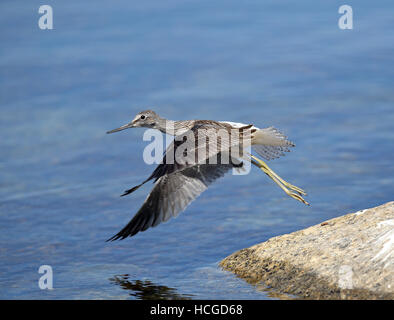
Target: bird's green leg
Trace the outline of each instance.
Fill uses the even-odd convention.
[[[262,166],[265,168],[283,184],[283,185],[292,190],[295,191],[301,195],[307,195],[307,194],[304,190],[289,183],[285,181],[280,177],[271,169],[268,166],[265,162],[252,155],[249,155]]]
[[[256,165],[258,167],[266,174],[276,183],[277,183],[280,188],[285,191],[286,194],[295,199],[302,202],[307,205],[309,205],[309,203],[303,199],[302,195],[306,195],[305,191],[285,181],[281,178],[271,169],[268,166],[265,162],[252,155],[250,155],[252,164]],[[295,193],[289,190],[290,189],[297,192],[298,193]]]

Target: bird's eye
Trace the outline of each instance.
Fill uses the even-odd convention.
[[[141,115],[140,119],[143,119],[141,120],[145,119],[145,115]]]

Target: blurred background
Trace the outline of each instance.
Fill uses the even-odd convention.
[[[21,1],[1,0],[0,8],[0,299],[273,299],[282,298],[263,285],[251,285],[218,268],[218,262],[235,251],[265,241],[271,237],[298,230],[337,216],[382,204],[393,199],[394,121],[394,5],[392,1],[273,1],[187,1],[183,0],[163,1]],[[130,121],[136,113],[149,107],[168,119],[211,119],[252,123],[260,127],[275,126],[287,134],[297,147],[285,157],[269,162],[270,167],[288,181],[308,191],[309,208],[288,197],[257,168],[246,176],[229,176],[217,181],[178,217],[125,241],[106,243],[106,239],[118,232],[138,210],[153,185],[147,185],[128,197],[120,198],[122,192],[144,180],[154,168],[143,163],[142,153],[147,143],[142,140],[143,129],[128,130],[114,135],[105,135],[106,131]],[[352,5],[354,30],[338,29],[338,8],[344,4]],[[38,9],[43,3],[53,7],[53,30],[40,30]],[[52,265],[54,290],[39,290],[40,265]]]

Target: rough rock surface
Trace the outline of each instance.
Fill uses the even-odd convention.
[[[271,287],[278,292],[292,294],[298,297],[314,299],[394,299],[394,202],[390,202],[383,205],[338,217],[300,231],[272,238],[267,241],[239,251],[225,258],[220,264],[223,269],[233,272],[249,282],[254,284],[263,282],[266,286]]]

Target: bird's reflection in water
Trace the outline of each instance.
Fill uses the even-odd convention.
[[[148,280],[130,280],[128,274],[123,275],[117,275],[109,279],[110,281],[119,285],[123,290],[128,290],[130,295],[138,299],[145,300],[185,300],[192,299],[193,295],[185,294],[178,294],[176,289],[165,286],[160,285],[156,285]]]

